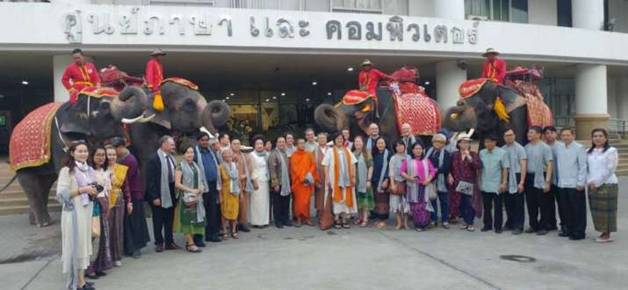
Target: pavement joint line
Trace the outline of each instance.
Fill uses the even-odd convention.
[[[54,257],[50,257],[47,262],[28,280],[20,289],[23,290],[27,288],[39,275],[44,269],[48,267],[56,258]]]
[[[501,288],[487,280],[479,276],[473,274],[446,261],[433,255],[429,253],[413,247],[395,237],[389,235],[382,231],[378,231],[378,233],[386,238],[399,244],[406,248],[416,252],[433,260],[445,266],[463,274],[490,287],[494,289],[501,290]]]

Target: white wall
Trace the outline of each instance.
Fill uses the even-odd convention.
[[[407,14],[410,16],[429,17],[433,17],[434,15],[434,6],[433,1],[435,0],[409,0],[408,3],[409,7],[408,8],[409,13]]]
[[[557,26],[557,0],[528,0],[528,22],[531,24],[550,25]]]

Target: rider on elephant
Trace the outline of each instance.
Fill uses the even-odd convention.
[[[62,78],[62,83],[70,95],[70,103],[73,104],[77,102],[79,92],[86,87],[100,87],[101,80],[98,71],[94,65],[86,60],[82,50],[77,48],[72,51],[73,63],[69,64],[64,71]]]
[[[147,86],[150,92],[154,94],[153,104],[153,109],[159,112],[164,111],[164,103],[160,91],[160,85],[164,78],[164,73],[163,66],[160,61],[161,57],[166,55],[166,53],[160,49],[155,49],[151,54],[151,59],[147,62],[146,67],[145,74],[145,78]]]
[[[483,65],[481,76],[481,78],[486,78],[492,80],[498,84],[503,85],[507,67],[506,61],[498,57],[500,53],[496,50],[492,48],[488,48],[485,53],[481,55],[486,58],[486,60]]]
[[[359,90],[368,93],[367,98],[371,97],[377,100],[376,90],[379,82],[381,79],[392,80],[392,77],[375,68],[370,60],[366,59],[361,63],[362,68],[359,74],[358,83],[359,81]]]

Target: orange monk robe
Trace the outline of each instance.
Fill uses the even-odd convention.
[[[297,150],[290,156],[290,169],[291,185],[293,193],[293,205],[294,217],[303,220],[310,220],[310,209],[311,195],[314,190],[315,183],[319,182],[319,176],[316,167],[316,163],[314,159],[313,154],[304,150]],[[310,173],[314,182],[309,185],[306,181],[306,176]]]

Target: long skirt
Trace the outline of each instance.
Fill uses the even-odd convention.
[[[618,195],[618,184],[604,184],[595,190],[590,190],[589,195],[589,203],[595,230],[599,232],[617,232],[617,217]]]
[[[110,228],[109,236],[111,252],[112,257],[113,261],[120,261],[122,258],[124,250],[124,227],[125,205],[124,199],[120,197],[116,201],[115,206],[110,209],[109,216],[109,230]]]
[[[375,211],[376,218],[383,220],[387,220],[389,216],[390,207],[389,202],[389,193],[386,191],[382,192],[375,192],[374,196],[375,202],[375,207],[374,211]]]
[[[98,248],[99,249],[95,249],[95,259],[90,265],[87,270],[87,273],[103,272],[112,268],[113,264],[110,247],[109,238],[110,228],[109,230],[108,214],[107,212],[109,207],[107,198],[101,197],[96,200],[95,206],[100,208],[94,211],[99,211],[101,231],[100,229],[100,237],[95,237],[99,239]]]
[[[66,288],[76,288],[78,277],[78,271],[87,269],[90,262],[90,257],[93,253],[92,244],[92,222],[93,203],[91,202],[86,206],[81,206],[81,197],[78,195],[73,198],[74,208],[70,209],[64,205],[60,221],[61,226],[62,246],[61,258],[62,264],[62,271],[65,275]]]
[[[410,209],[410,206],[408,202],[405,194],[399,195],[395,194],[391,194],[390,197],[390,211],[396,214],[399,213],[409,213]]]
[[[423,201],[419,201],[421,202],[412,202],[411,201],[410,206],[415,227],[420,228],[424,228],[428,226],[430,224],[431,220],[431,213],[427,210],[426,206],[428,205]]]
[[[269,182],[258,182],[260,187],[256,190],[254,190],[250,197],[250,211],[249,215],[250,220],[250,224],[256,226],[263,226],[269,224],[270,210],[270,203]]]
[[[132,200],[133,210],[129,215],[125,209],[124,226],[124,249],[125,255],[131,256],[136,251],[145,247],[150,240],[150,238],[146,221],[144,207],[144,201]]]
[[[197,209],[196,205],[191,207],[187,207],[182,199],[179,199],[179,203],[177,205],[175,209],[175,215],[173,225],[173,230],[184,234],[193,235],[198,235],[203,236],[205,232],[205,216],[203,216],[203,221],[198,223],[197,213]]]
[[[358,207],[360,211],[364,211],[365,210],[369,211],[374,209],[374,201],[373,192],[370,188],[365,191],[367,192],[357,192]]]

